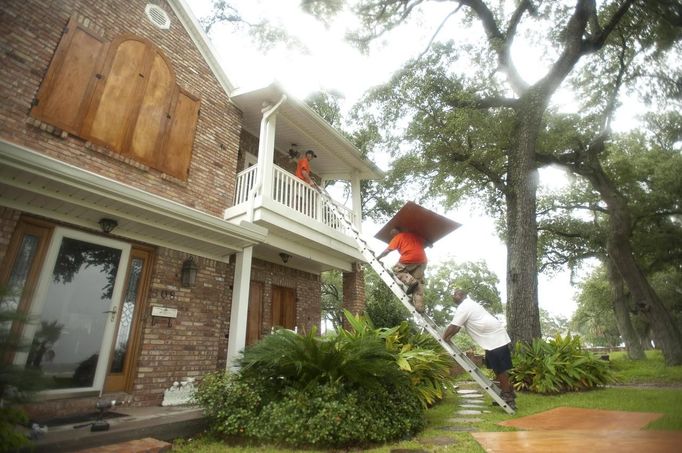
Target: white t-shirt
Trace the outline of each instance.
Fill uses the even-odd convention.
[[[464,328],[474,341],[480,345],[484,350],[492,350],[510,343],[510,338],[503,323],[488,312],[479,304],[467,298],[458,305],[453,318],[450,324]]]

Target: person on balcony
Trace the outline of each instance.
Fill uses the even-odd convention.
[[[317,157],[313,150],[307,150],[304,156],[298,160],[296,172],[296,176],[314,187],[318,186],[317,185],[311,176],[310,166],[310,162],[312,159]]]
[[[379,254],[376,258],[379,260],[394,250],[398,250],[400,257],[399,261],[391,269],[396,276],[405,286],[405,291],[407,295],[412,294],[412,303],[418,313],[424,313],[425,309],[424,300],[424,275],[427,264],[427,258],[424,248],[427,241],[420,236],[411,232],[401,230],[398,226],[389,231],[392,238],[386,249]]]
[[[485,350],[485,362],[487,367],[493,370],[500,384],[501,392],[501,397],[512,409],[516,411],[515,393],[509,379],[508,371],[513,367],[510,348],[511,340],[502,322],[489,313],[482,305],[467,298],[467,292],[457,287],[453,292],[452,299],[456,306],[456,310],[453,319],[442,335],[443,340],[447,342],[464,327],[474,341]]]

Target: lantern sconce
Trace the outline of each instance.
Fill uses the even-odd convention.
[[[198,269],[198,267],[194,261],[192,256],[191,256],[183,262],[181,272],[181,282],[183,287],[191,287],[195,286]]]
[[[289,260],[291,257],[292,256],[286,253],[282,252],[280,253],[279,254],[280,258],[281,258],[283,263],[286,264]]]
[[[118,222],[116,220],[108,218],[101,218],[98,223],[102,232],[106,234],[110,233],[118,226]]]

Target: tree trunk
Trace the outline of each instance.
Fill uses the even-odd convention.
[[[513,343],[520,341],[530,343],[535,338],[541,337],[537,284],[537,236],[536,213],[536,195],[538,180],[535,158],[535,147],[545,103],[531,92],[523,97],[522,104],[517,111],[516,146],[511,151],[508,159],[507,180],[507,316],[509,334]]]
[[[609,223],[607,243],[607,252],[627,285],[638,309],[646,316],[650,324],[656,340],[656,347],[661,349],[667,366],[682,365],[682,336],[676,323],[649,283],[635,259],[630,241],[631,231],[631,218],[626,201],[604,172],[598,157],[597,153],[591,155],[585,163],[587,171],[583,172],[584,176],[588,178],[607,205],[609,216]]]
[[[622,278],[611,259],[607,258],[605,260],[611,292],[612,299],[612,303],[618,328],[627,350],[628,356],[631,360],[638,360],[645,359],[645,356],[640,339],[633,326],[631,321],[624,289],[624,283]]]

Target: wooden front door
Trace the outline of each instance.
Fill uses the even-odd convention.
[[[249,303],[247,324],[246,343],[247,346],[256,342],[261,338],[262,326],[262,321],[264,284],[262,282],[250,281]]]
[[[131,256],[128,265],[124,292],[119,305],[117,327],[112,349],[110,362],[104,385],[104,392],[130,391],[132,386],[134,366],[136,362],[141,328],[142,323],[141,318],[144,311],[144,302],[147,296],[151,271],[152,252],[150,250],[134,248],[131,252]]]
[[[295,289],[276,286],[272,285],[272,327],[282,327],[288,329],[294,330],[296,326],[296,298]]]

